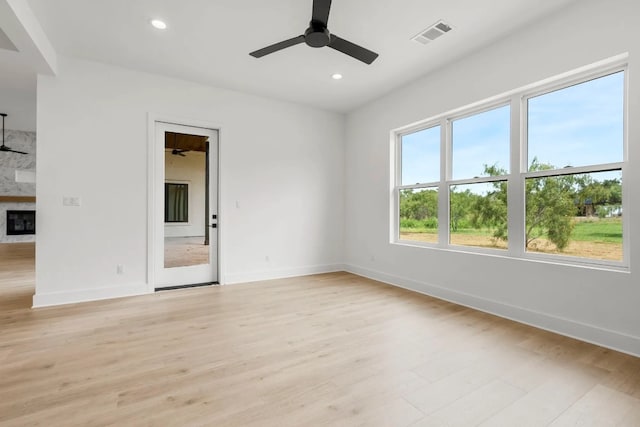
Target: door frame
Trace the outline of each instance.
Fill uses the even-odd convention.
[[[218,283],[222,285],[224,276],[222,268],[223,226],[223,208],[221,204],[222,185],[220,169],[222,148],[221,141],[222,128],[218,124],[200,120],[148,112],[147,125],[147,252],[147,275],[146,279],[147,289],[149,293],[155,292],[157,243],[155,229],[155,224],[164,213],[158,213],[155,208],[156,202],[156,179],[165,165],[156,163],[156,123],[160,122],[184,126],[208,129],[217,131],[218,135],[217,178],[218,185],[217,194],[217,225],[217,259]]]

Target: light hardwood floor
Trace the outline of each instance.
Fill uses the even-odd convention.
[[[33,310],[25,307],[22,288],[33,291],[33,273],[29,262],[3,259],[0,294],[0,426],[140,425],[177,426],[359,426],[507,426],[640,425],[640,359],[632,357],[345,273],[338,273],[223,287],[196,288],[123,299]],[[4,274],[11,267],[16,273]]]
[[[10,244],[0,244],[0,313],[5,314],[9,310],[30,308],[32,305],[32,300],[35,290],[35,243],[12,243]],[[5,326],[1,322],[0,326]],[[0,329],[0,333],[4,330]]]
[[[209,263],[209,246],[203,244],[204,240],[204,236],[200,237],[174,238],[165,238],[164,243],[164,267],[167,268],[207,264]]]

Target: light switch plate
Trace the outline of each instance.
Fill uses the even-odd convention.
[[[77,207],[81,206],[81,201],[80,197],[74,196],[64,196],[63,199],[63,206],[70,206]]]
[[[24,170],[16,169],[15,172],[15,179],[16,183],[35,183],[36,181],[36,175],[35,170]]]

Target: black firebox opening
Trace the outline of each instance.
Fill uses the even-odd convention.
[[[7,210],[7,235],[24,235],[35,234],[35,210]]]

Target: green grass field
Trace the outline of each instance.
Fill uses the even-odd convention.
[[[598,219],[596,218],[592,220],[580,220],[576,221],[574,229],[571,235],[571,239],[576,241],[595,242],[613,243],[622,244],[622,218],[614,218]],[[489,230],[483,229],[465,228],[450,233],[453,235],[473,235],[487,237],[491,237],[493,233]],[[401,227],[401,233],[414,233],[437,234],[437,229],[420,227]]]
[[[620,261],[623,259],[622,234],[622,218],[593,219],[581,218],[576,218],[568,247],[560,251],[543,236],[536,239],[528,246],[527,251],[555,254],[561,254],[586,258]],[[451,243],[455,245],[482,247],[489,247],[499,249],[507,249],[508,242],[493,239],[491,230],[482,229],[464,228],[450,233]],[[437,230],[433,228],[421,227],[401,227],[401,237],[406,240],[436,243],[438,239]]]
[[[579,241],[615,243],[622,244],[622,218],[607,218],[605,219],[598,219],[591,221],[587,220],[579,221],[577,222],[571,235],[571,239]]]

